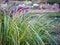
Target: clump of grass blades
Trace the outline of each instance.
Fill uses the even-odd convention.
[[[53,30],[51,29],[52,22],[54,22],[55,21],[47,18],[48,14],[46,15],[46,14],[40,14],[41,16],[38,16],[38,18],[36,18],[37,15],[34,14],[31,14],[32,13],[24,15],[22,12],[21,13],[17,13],[12,18],[12,20],[9,15],[4,16],[4,30],[5,32],[4,33],[6,34],[4,35],[5,37],[4,37],[5,39],[3,41],[5,40],[4,44],[3,45],[58,45],[57,39],[58,41],[60,41],[59,38],[54,38],[54,36],[50,34],[50,31]],[[36,19],[35,18],[36,18]],[[48,20],[47,19],[48,19]]]

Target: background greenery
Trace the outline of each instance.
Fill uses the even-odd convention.
[[[56,2],[54,3],[60,3],[60,0],[48,0],[48,2],[54,2],[52,3]],[[32,0],[27,0],[30,1]]]
[[[60,3],[60,0],[48,0],[48,2],[51,2]]]

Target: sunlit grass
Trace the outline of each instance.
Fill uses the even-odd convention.
[[[58,22],[60,21],[56,22],[56,19],[54,19],[54,17],[53,18],[49,17],[50,14],[47,13],[44,13],[44,14],[42,13],[42,14],[32,14],[32,13],[30,13],[25,15],[25,14],[23,14],[22,12],[21,13],[17,13],[11,18],[9,15],[10,14],[4,16],[4,31],[2,32],[3,33],[1,37],[4,37],[2,38],[2,45],[58,45],[60,41],[60,39],[59,39],[60,37],[58,38],[58,37],[55,38],[54,35],[51,33],[53,31],[53,28],[52,25],[56,24],[57,25],[57,23],[59,24]],[[51,15],[55,15],[55,14],[51,14]],[[56,14],[56,15],[58,15]]]

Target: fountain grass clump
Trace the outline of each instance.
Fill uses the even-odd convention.
[[[24,14],[22,12],[21,13],[17,13],[12,18],[9,15],[6,15],[4,16],[4,31],[2,33],[4,33],[4,34],[2,34],[2,37],[4,37],[2,38],[2,45],[59,45],[60,40],[59,37],[56,36],[56,32],[52,31],[54,29],[54,26],[56,26],[57,24],[60,24],[59,21],[56,22],[56,19],[54,19],[54,17],[52,18],[50,18],[48,13],[42,13],[42,14],[32,14],[32,13],[29,13],[29,14]],[[51,15],[55,15],[55,13]],[[56,14],[56,15],[58,15]],[[53,34],[53,33],[55,33]],[[57,19],[58,20],[58,19]],[[52,32],[53,32],[53,33]],[[58,33],[58,32],[57,32]],[[54,35],[55,34],[55,35]]]

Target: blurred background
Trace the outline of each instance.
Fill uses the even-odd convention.
[[[40,2],[47,1],[53,3],[60,3],[60,0],[38,0]],[[4,0],[0,0],[0,3],[4,1],[32,1],[37,2],[37,0]]]

